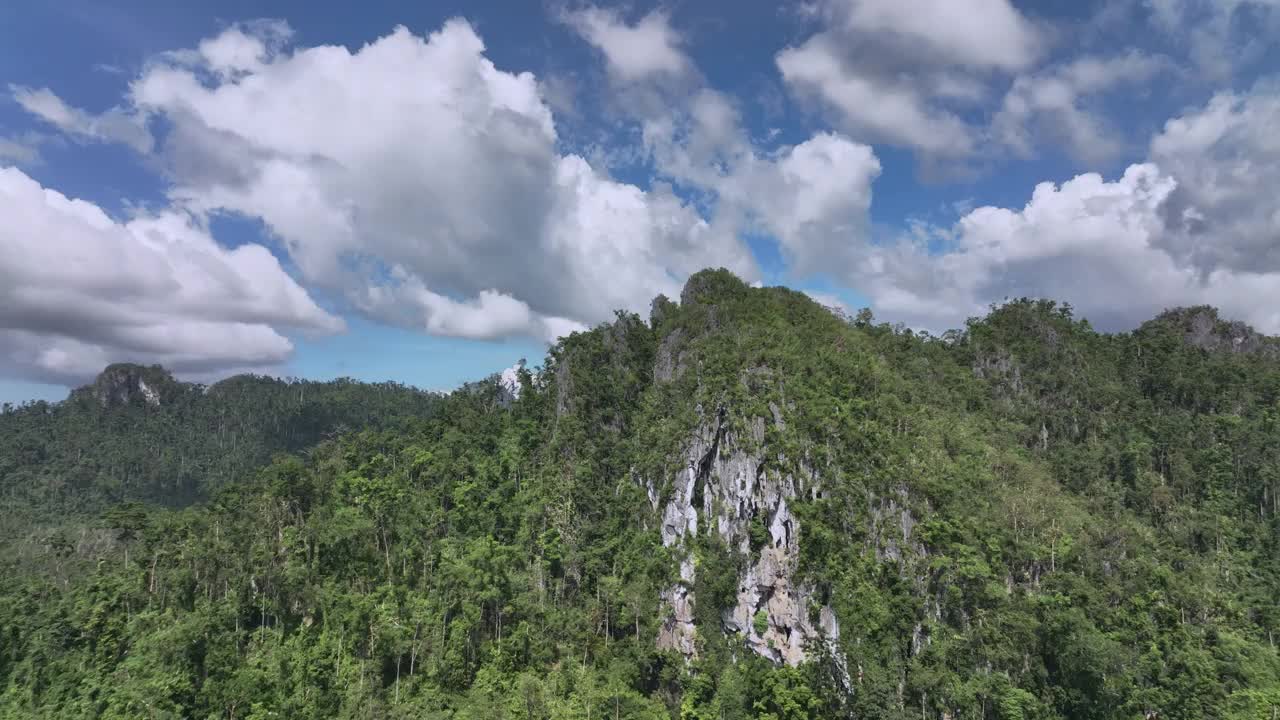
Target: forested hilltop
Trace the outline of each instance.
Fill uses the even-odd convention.
[[[630,314],[557,343],[536,373],[522,372],[518,394],[493,380],[430,402],[430,413],[399,412],[401,397],[345,422],[351,430],[302,449],[256,470],[207,464],[187,481],[202,492],[128,496],[167,503],[118,506],[5,557],[0,595],[0,718],[677,718],[692,720],[827,718],[1256,718],[1274,720],[1280,703],[1280,499],[1280,351],[1276,342],[1205,307],[1170,311],[1129,334],[1102,334],[1051,301],[1016,301],[939,338],[839,315],[786,288],[753,289],[723,270],[693,275],[677,303],[659,296],[647,321]],[[8,498],[38,516],[59,493],[15,490],[61,481],[115,500],[137,466],[164,476],[136,450],[125,464],[102,462],[81,479],[68,475],[77,435],[155,449],[150,422],[169,422],[167,450],[200,454],[212,442],[206,415],[165,414],[131,395],[113,435],[88,432],[59,412],[98,417],[111,400],[90,393],[56,411],[25,409],[4,415],[0,467]],[[14,457],[16,435],[41,436],[46,455]],[[366,426],[384,411],[405,418],[390,425]]]
[[[177,381],[164,368],[119,364],[107,367],[90,385],[73,390],[67,400],[59,403],[38,402],[0,407],[0,543],[21,534],[32,526],[69,517],[96,516],[106,508],[129,500],[179,507],[207,498],[210,491],[229,481],[247,476],[281,452],[299,452],[347,429],[390,426],[407,417],[426,417],[441,396],[393,383],[372,384],[346,379],[322,382],[241,375],[208,386]]]

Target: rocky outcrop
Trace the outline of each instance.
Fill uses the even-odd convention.
[[[664,383],[679,379],[687,369],[687,352],[683,351],[684,330],[677,328],[667,335],[658,346],[654,368],[654,383]]]
[[[907,560],[927,556],[927,551],[914,535],[914,531],[917,521],[910,508],[909,495],[906,487],[899,487],[895,493],[883,498],[872,496],[868,497],[871,522],[869,537],[875,540],[874,552],[877,560],[881,562],[902,563]]]
[[[560,357],[555,367],[556,397],[556,416],[561,417],[570,411],[573,388],[572,373],[569,356]]]
[[[1007,350],[1000,349],[993,352],[976,354],[972,368],[975,377],[988,380],[997,391],[1005,395],[1022,395],[1024,388],[1020,367]]]
[[[711,533],[746,561],[738,574],[734,606],[718,609],[724,631],[739,635],[748,648],[778,664],[796,665],[806,660],[815,642],[834,648],[840,629],[832,609],[818,606],[813,587],[799,578],[799,524],[790,507],[797,498],[818,493],[818,475],[807,468],[796,476],[764,462],[766,419],[757,416],[748,420],[741,435],[729,429],[729,410],[723,407],[710,414],[698,408],[702,420],[691,437],[684,454],[685,467],[675,481],[662,513],[661,537],[664,545],[673,549],[680,561],[679,580],[661,594],[665,615],[658,639],[659,648],[675,650],[689,658],[695,657],[697,628],[694,621],[696,569],[691,548],[700,534]],[[776,429],[786,427],[781,408],[774,404],[770,409]]]
[[[800,572],[800,522],[794,511],[796,505],[821,495],[821,480],[815,468],[801,458],[788,458],[772,446],[781,435],[806,446],[788,415],[797,409],[784,398],[785,375],[764,365],[741,368],[735,389],[707,387],[714,373],[705,378],[702,351],[709,339],[732,328],[733,314],[724,308],[727,299],[750,290],[726,271],[705,271],[690,278],[681,292],[679,325],[669,322],[675,307],[663,297],[650,312],[654,330],[661,333],[653,359],[653,382],[689,392],[690,375],[698,380],[692,394],[704,402],[694,406],[695,419],[679,447],[680,470],[664,482],[647,481],[647,496],[660,524],[661,539],[678,563],[677,579],[660,593],[663,618],[657,640],[658,646],[692,659],[698,654],[698,635],[723,632],[740,640],[743,646],[777,664],[795,665],[821,656],[847,685],[847,670],[837,642],[841,628],[834,612],[821,601],[815,588]],[[697,597],[706,573],[715,573],[718,597]],[[699,567],[694,557],[717,556],[734,567]],[[718,582],[728,571],[735,580],[731,587]],[[713,608],[698,605],[703,602],[721,605]]]
[[[1260,354],[1280,359],[1280,340],[1261,334],[1243,322],[1222,320],[1215,308],[1207,306],[1167,311],[1155,319],[1154,323],[1173,323],[1181,329],[1186,343],[1209,352]]]
[[[159,366],[148,367],[131,364],[113,364],[104,369],[91,385],[78,389],[75,394],[82,398],[87,398],[104,408],[134,405],[159,406],[172,396],[178,384],[166,370]]]

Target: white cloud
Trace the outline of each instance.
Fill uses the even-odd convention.
[[[652,11],[634,24],[628,24],[617,11],[595,7],[587,7],[579,10],[564,13],[561,19],[605,56],[609,72],[614,79],[623,82],[632,82],[662,76],[678,77],[690,72],[691,65],[682,48],[683,39],[670,25],[668,14],[661,10]]]
[[[823,272],[833,264],[842,265],[866,243],[872,184],[882,169],[872,149],[839,133],[821,132],[794,146],[783,146],[767,152],[757,147],[744,131],[737,108],[724,94],[702,87],[671,101],[662,115],[640,117],[642,136],[658,174],[702,195],[717,208],[713,234],[725,249],[730,247],[725,237],[752,230],[776,239],[789,269],[797,278]],[[735,268],[743,262],[721,262],[718,255],[715,263]]]
[[[526,361],[522,358],[512,366],[502,370],[499,376],[499,384],[504,389],[515,399],[519,398],[522,387],[520,381],[520,372],[525,370]]]
[[[575,330],[586,329],[580,324],[564,318],[538,318],[527,304],[499,291],[491,289],[482,290],[475,299],[459,301],[428,290],[417,278],[405,277],[399,285],[372,285],[364,288],[364,295],[355,299],[356,305],[370,315],[408,327],[422,329],[433,334],[472,339],[492,339],[522,333],[534,334],[550,341],[555,339],[565,326]]]
[[[880,162],[870,147],[836,133],[818,133],[796,146],[785,146],[766,154],[750,144],[737,125],[716,112],[714,122],[698,115],[696,103],[685,126],[678,130],[660,122],[646,122],[646,138],[654,150],[658,171],[707,194],[716,205],[716,226],[707,229],[726,249],[730,246],[727,238],[748,231],[775,238],[789,273],[797,279],[848,266],[866,249],[873,182],[881,172]],[[718,255],[714,264],[736,269],[743,261],[721,262],[727,255]]]
[[[670,180],[715,206],[715,221],[696,230],[720,248],[712,263],[736,268],[747,264],[733,252],[738,245],[728,240],[744,231],[756,231],[776,238],[790,269],[798,278],[824,271],[835,257],[845,261],[865,242],[872,183],[882,169],[872,149],[837,133],[818,133],[800,144],[764,152],[746,133],[739,108],[731,97],[708,87],[689,61],[681,55],[682,82],[672,85],[664,74],[631,73],[627,83],[614,83],[623,115],[637,124],[644,147],[658,177]],[[622,23],[612,12],[588,9],[586,17],[607,18],[611,27]],[[664,15],[658,15],[665,38],[673,34]],[[605,46],[585,33],[587,41],[605,50]],[[695,270],[700,257],[692,256],[689,268]],[[612,74],[615,61],[606,50]],[[572,21],[582,24],[581,13]]]
[[[638,125],[646,159],[651,160],[658,175],[670,179],[683,186],[712,192],[735,167],[754,156],[756,152],[742,128],[738,109],[729,96],[706,87],[696,87],[667,94],[652,112],[645,103],[630,103],[629,107]]]
[[[815,302],[822,306],[832,310],[841,315],[848,317],[853,317],[855,311],[845,302],[839,297],[833,294],[807,290],[802,291]]]
[[[1110,182],[1093,173],[1039,186],[1023,208],[969,207],[952,227],[913,226],[896,242],[871,242],[868,215],[881,161],[863,140],[886,141],[944,159],[976,158],[992,138],[1024,155],[1049,136],[1086,162],[1112,158],[1127,140],[1103,119],[1096,102],[1105,94],[1139,86],[1167,68],[1163,60],[1139,53],[1081,57],[1036,70],[1047,35],[1004,0],[940,0],[911,5],[880,0],[825,0],[819,4],[822,30],[774,59],[794,93],[819,99],[841,128],[770,150],[751,140],[735,98],[709,88],[684,52],[685,41],[660,11],[630,24],[614,11],[590,8],[561,17],[601,52],[621,114],[633,124],[656,176],[648,190],[613,179],[598,166],[563,150],[549,94],[565,102],[565,85],[495,68],[471,26],[455,20],[425,38],[400,28],[356,51],[330,46],[291,49],[289,28],[278,23],[237,25],[189,50],[165,54],[146,64],[114,116],[165,130],[154,155],[166,164],[174,209],[161,214],[167,236],[205,235],[185,216],[229,212],[263,220],[308,286],[331,292],[371,318],[426,332],[472,339],[526,335],[548,339],[608,318],[614,307],[642,311],[657,291],[675,296],[684,277],[706,265],[725,265],[754,281],[759,271],[740,234],[751,231],[774,236],[794,278],[818,273],[846,280],[887,316],[935,329],[951,326],[1009,295],[1065,298],[1104,327],[1127,327],[1169,305],[1209,302],[1268,331],[1280,327],[1280,216],[1261,189],[1280,187],[1279,92],[1265,84],[1248,93],[1219,95],[1208,106],[1170,122],[1152,144],[1149,158]],[[192,348],[194,320],[144,334],[120,331],[107,340],[69,331],[32,344],[24,362],[51,371],[99,349],[135,347],[157,354]],[[18,90],[29,110],[77,135],[108,140],[101,118],[70,108],[50,92]],[[288,351],[269,335],[285,317],[236,320],[256,331],[207,352],[259,348],[259,354],[236,362],[272,362]],[[975,121],[1000,78],[1015,77],[987,134]],[[120,227],[140,233],[142,219]]]
[[[266,62],[283,47],[292,35],[292,29],[282,20],[262,20],[233,26],[215,37],[201,40],[195,54],[188,57],[195,66],[203,66],[223,80],[232,79],[264,69]],[[179,55],[174,58],[181,63],[185,56]]]
[[[823,108],[829,109],[838,126],[856,138],[914,148],[929,156],[963,157],[972,153],[977,145],[976,130],[957,113],[957,106],[980,101],[986,94],[986,79],[993,73],[1008,73],[1028,68],[1043,51],[1044,36],[1006,0],[931,0],[908,4],[893,0],[825,0],[817,5],[824,28],[800,45],[784,49],[775,57],[779,72],[796,95],[815,98]]]
[[[1261,83],[1248,93],[1221,92],[1213,97],[1204,108],[1170,120],[1151,144],[1151,158],[1179,181],[1179,188],[1167,212],[1176,230],[1164,237],[1160,245],[1180,259],[1210,273],[1219,267],[1242,272],[1280,272],[1280,208],[1275,199],[1280,177],[1280,82]]]
[[[851,246],[842,256],[839,247],[827,247],[814,254],[849,285],[870,297],[880,315],[934,330],[952,327],[1007,297],[1036,296],[1068,301],[1105,329],[1129,328],[1169,306],[1211,304],[1270,333],[1280,332],[1280,218],[1271,190],[1280,186],[1280,81],[1259,82],[1250,92],[1220,92],[1205,105],[1170,120],[1152,141],[1147,161],[1130,166],[1122,177],[1110,182],[1091,172],[1059,184],[1042,183],[1024,208],[964,208],[960,220],[948,228],[913,222],[899,236]],[[1051,136],[1084,161],[1110,159],[1127,141],[1104,121],[1090,100],[1102,94],[1132,88],[1173,69],[1169,59],[1134,52],[1106,57],[1083,57],[1017,77],[993,123],[993,138],[1029,156],[1040,135]],[[902,122],[898,130],[905,143],[915,131],[928,136],[927,123]],[[828,91],[855,76],[832,65]],[[865,123],[877,110],[866,110],[858,120]],[[785,72],[788,55],[778,58]]]
[[[906,240],[876,249],[850,274],[857,287],[871,296],[879,313],[933,330],[956,326],[969,316],[980,315],[990,303],[1025,296],[1065,300],[1103,329],[1127,329],[1168,307],[1209,303],[1268,332],[1280,332],[1280,273],[1249,273],[1221,267],[1205,272],[1177,260],[1161,247],[1170,230],[1165,224],[1166,208],[1179,183],[1152,163],[1130,166],[1121,179],[1109,182],[1095,174],[1083,174],[1058,186],[1048,182],[1038,186],[1026,206],[1020,210],[984,206],[969,212],[947,233],[920,241]],[[940,255],[926,243],[947,245]]]
[[[1112,159],[1124,149],[1125,140],[1121,132],[1106,121],[1100,108],[1092,106],[1090,99],[1126,86],[1138,87],[1169,67],[1166,60],[1135,51],[1109,57],[1084,56],[1048,69],[1016,78],[992,124],[992,131],[996,139],[1024,158],[1034,154],[1039,134],[1047,135],[1065,146],[1070,153],[1083,163],[1100,163]]]
[[[608,167],[645,167],[650,159],[668,163],[672,158],[650,158],[653,154],[661,152],[670,135],[688,131],[688,109],[703,101],[728,103],[725,97],[702,86],[704,80],[684,50],[686,40],[670,23],[670,16],[662,9],[655,10],[630,24],[619,10],[587,6],[578,10],[561,12],[558,18],[603,58],[605,82],[602,86],[602,108],[610,119],[638,122],[643,145],[622,146],[609,136],[618,128],[599,129],[604,147],[597,144],[587,152],[603,160]]]
[[[919,54],[933,55],[939,62],[955,63],[975,68],[994,68],[1009,71],[1019,70],[1031,64],[1042,51],[1040,34],[1008,0],[918,0],[908,3],[895,0],[836,0],[829,11],[852,33],[886,36],[888,41]]]
[[[17,103],[27,111],[70,135],[86,139],[111,141],[126,144],[143,153],[149,152],[152,146],[152,136],[139,117],[119,109],[113,109],[99,115],[94,115],[70,106],[48,89],[33,89],[21,86],[11,85],[10,89]]]
[[[595,278],[596,285],[590,292],[611,302],[603,307],[634,307],[620,302],[625,298],[642,299],[645,310],[657,290],[674,297],[685,277],[711,265],[724,266],[749,279],[759,273],[749,249],[740,241],[733,229],[714,219],[708,222],[660,182],[648,194],[637,187],[603,178],[582,159],[572,156],[562,159],[557,173],[558,203],[553,214],[559,219],[548,235],[549,246],[567,254],[571,275]]]
[[[854,135],[943,155],[966,155],[972,152],[975,142],[972,129],[954,113],[931,104],[925,90],[901,76],[883,76],[864,72],[858,66],[846,64],[840,55],[841,41],[820,34],[799,47],[784,50],[777,56],[777,64],[784,79],[794,90],[815,96],[835,110],[839,123]]]
[[[743,209],[762,228],[777,239],[790,271],[800,276],[822,273],[834,267],[847,267],[865,251],[873,183],[882,168],[871,148],[835,134],[819,134],[800,144],[766,158],[750,157],[735,169],[719,186],[721,199]]]
[[[132,85],[131,102],[143,114],[164,117],[173,129],[160,149],[172,169],[174,202],[197,213],[229,211],[260,219],[279,237],[307,282],[343,293],[356,307],[380,319],[442,335],[490,337],[518,334],[546,337],[608,318],[615,307],[642,311],[655,292],[675,292],[686,275],[706,265],[723,263],[750,277],[756,270],[748,248],[728,229],[708,221],[661,186],[648,191],[609,179],[578,156],[558,154],[555,123],[534,76],[500,71],[485,57],[483,43],[467,23],[453,20],[424,40],[402,27],[355,52],[327,46],[288,51],[267,40],[256,44],[244,37],[253,28],[235,27],[192,52],[172,54],[153,63]]]
[[[791,272],[800,277],[823,272],[833,262],[844,263],[866,240],[872,183],[882,170],[872,149],[837,133],[818,133],[798,145],[763,151],[747,136],[739,108],[730,96],[707,87],[694,68],[682,59],[681,66],[687,71],[681,84],[671,85],[666,77],[653,75],[615,86],[624,114],[636,123],[656,174],[696,193],[716,208],[715,222],[698,230],[721,247],[712,263],[736,268],[746,264],[733,253],[736,244],[728,240],[746,229],[776,237]],[[618,16],[606,14],[616,25]]]
[[[1275,34],[1280,31],[1280,0],[1143,0],[1153,25],[1163,36],[1187,55],[1191,63],[1205,79],[1217,82],[1228,81],[1242,68],[1258,60],[1274,42]]]
[[[319,308],[264,247],[248,244],[232,250],[222,248],[188,217],[171,211],[117,223],[96,206],[44,188],[16,168],[0,168],[0,209],[7,221],[0,228],[0,361],[1,371],[46,380],[75,383],[91,376],[112,360],[163,362],[180,373],[205,373],[279,364],[290,356],[293,344],[278,331],[287,328],[311,332],[333,332],[342,329],[342,322]]]
[[[1037,186],[1030,202],[1021,210],[981,206],[967,214],[955,226],[947,252],[935,256],[923,242],[903,242],[874,254],[863,269],[877,307],[887,314],[935,329],[955,325],[969,315],[978,315],[990,301],[1027,295],[1086,301],[1082,310],[1129,308],[1137,287],[1147,288],[1152,284],[1140,281],[1162,254],[1150,248],[1150,240],[1162,229],[1158,209],[1174,186],[1152,166],[1134,166],[1118,181],[1110,184],[1095,174],[1082,175],[1058,187],[1048,182]]]

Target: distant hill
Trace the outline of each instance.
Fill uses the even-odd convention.
[[[347,379],[319,382],[241,375],[208,386],[177,381],[162,367],[119,364],[108,366],[91,384],[72,391],[66,402],[34,402],[0,411],[0,534],[42,519],[95,514],[107,506],[124,501],[140,501],[178,507],[208,496],[209,491],[231,480],[241,479],[279,452],[297,452],[348,429],[390,427],[406,419],[430,416],[441,395],[393,383],[370,384]]]

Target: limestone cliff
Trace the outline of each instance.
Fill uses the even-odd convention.
[[[721,627],[700,629],[739,636],[746,647],[778,664],[799,665],[820,645],[834,652],[840,626],[832,609],[818,602],[813,586],[799,577],[800,527],[791,507],[799,499],[816,497],[821,491],[820,475],[804,461],[786,463],[786,456],[769,445],[767,426],[779,435],[787,430],[785,403],[773,401],[779,380],[768,367],[742,368],[737,383],[751,396],[753,408],[768,408],[768,418],[742,409],[749,403],[717,402],[714,407],[696,406],[696,421],[680,447],[680,470],[664,480],[647,479],[649,499],[660,520],[662,544],[671,549],[679,564],[678,580],[661,593],[663,621],[657,641],[660,648],[674,650],[691,659],[697,656],[696,588],[699,570],[694,550],[699,538],[717,538],[738,560],[735,595],[730,606],[715,608]],[[660,341],[652,377],[657,384],[673,383],[699,371],[699,356],[690,346],[698,333],[675,327]],[[714,308],[705,308],[703,332],[714,332],[719,324]],[[699,302],[699,288],[686,286],[681,306]],[[695,394],[701,397],[726,396],[724,389],[700,386]],[[689,383],[700,385],[701,379],[688,379]]]
[[[788,504],[801,494],[818,492],[819,480],[812,471],[797,477],[768,466],[760,452],[765,440],[765,419],[756,416],[749,421],[750,437],[741,437],[727,429],[727,409],[721,408],[705,417],[693,436],[685,455],[687,463],[662,511],[662,544],[675,549],[680,561],[680,580],[662,594],[667,613],[658,641],[660,647],[677,650],[688,657],[696,655],[693,588],[697,573],[688,542],[700,533],[716,533],[724,543],[749,561],[738,577],[736,605],[719,609],[725,631],[740,634],[750,649],[775,662],[795,665],[807,659],[806,649],[812,642],[832,640],[838,636],[838,622],[829,607],[817,607],[812,587],[798,579],[799,526]],[[752,547],[752,523],[761,523],[768,532],[762,547]]]
[[[88,399],[104,408],[134,405],[159,406],[171,399],[174,393],[179,391],[178,383],[168,371],[158,365],[149,367],[132,364],[120,363],[108,366],[100,373],[92,384],[76,390],[73,397]]]

